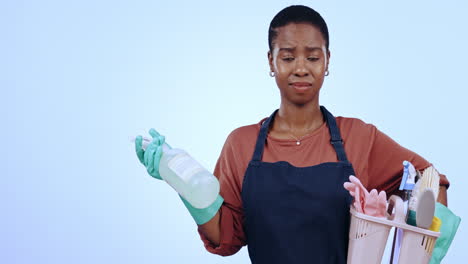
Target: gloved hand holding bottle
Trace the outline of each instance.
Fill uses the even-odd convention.
[[[152,137],[152,141],[145,139],[141,136],[135,137],[135,148],[137,156],[142,164],[146,167],[148,173],[155,178],[165,181],[178,192],[184,204],[198,225],[202,225],[206,223],[214,217],[223,203],[223,199],[219,193],[219,183],[217,179],[184,151],[180,149],[172,149],[169,145],[165,143],[165,137],[161,135],[155,129],[150,129],[149,133]]]

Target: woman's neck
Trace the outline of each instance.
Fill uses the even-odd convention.
[[[300,137],[309,134],[318,128],[323,124],[324,120],[318,102],[312,104],[299,106],[289,103],[282,102],[279,110],[276,116],[272,129],[274,131],[281,134],[286,133],[292,134],[295,136]]]

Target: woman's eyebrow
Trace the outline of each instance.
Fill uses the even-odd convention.
[[[284,47],[279,49],[280,53],[281,51],[290,52],[294,52],[296,49],[296,47],[290,48],[288,47]],[[320,47],[306,47],[305,50],[311,52],[309,51],[314,51],[318,50],[320,51],[323,49]]]
[[[312,51],[319,50],[321,51],[323,49],[320,47],[306,47],[307,52],[308,51]]]
[[[281,48],[279,49],[280,53],[282,51],[290,52],[293,52],[296,48]]]

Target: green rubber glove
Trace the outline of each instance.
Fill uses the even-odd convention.
[[[441,219],[442,223],[440,231],[440,235],[436,242],[434,247],[430,264],[439,264],[443,258],[446,254],[453,240],[456,233],[461,220],[460,216],[456,216],[450,209],[439,203],[436,203],[435,216]]]
[[[202,225],[206,223],[212,219],[216,214],[218,212],[224,201],[224,199],[223,199],[220,194],[216,199],[211,205],[206,208],[201,209],[195,208],[187,201],[181,196],[179,195],[192,217],[198,225]]]
[[[151,143],[147,146],[146,150],[143,149],[142,144],[143,139],[140,135],[136,137],[135,142],[135,148],[137,156],[141,163],[146,167],[148,174],[152,176],[157,179],[162,180],[162,179],[159,173],[159,166],[160,160],[162,156],[162,146],[165,141],[165,137],[159,134],[155,129],[151,128],[149,132],[153,139]]]
[[[159,165],[162,155],[162,146],[165,142],[165,137],[159,134],[155,129],[151,128],[149,132],[153,139],[151,143],[147,147],[145,151],[142,147],[142,136],[137,136],[135,140],[135,148],[137,156],[140,161],[146,168],[148,173],[153,177],[157,179],[162,180],[162,178],[159,173]],[[211,205],[206,208],[200,209],[193,207],[189,202],[179,195],[183,202],[185,206],[197,224],[201,225],[206,223],[214,217],[225,200],[219,195],[216,199]]]

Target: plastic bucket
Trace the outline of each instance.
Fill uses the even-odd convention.
[[[413,263],[417,263],[426,264],[430,261],[434,247],[436,241],[440,233],[427,230],[407,225],[409,226],[403,229],[403,234],[400,252],[399,260],[399,264]]]
[[[351,214],[351,220],[349,238],[348,254],[347,263],[360,263],[364,264],[368,263],[371,264],[380,263],[383,255],[390,230],[393,226],[385,223],[385,219],[367,219],[366,215],[358,213],[352,209]]]
[[[347,264],[375,264],[381,262],[391,227],[395,227],[402,230],[403,234],[398,263],[401,264],[425,264],[429,263],[436,240],[439,237],[440,233],[405,224],[405,214],[403,202],[399,196],[391,196],[389,200],[389,209],[392,213],[383,218],[374,217],[356,212],[352,206],[350,210],[351,216]]]

